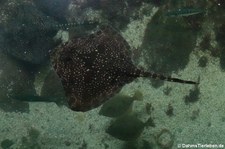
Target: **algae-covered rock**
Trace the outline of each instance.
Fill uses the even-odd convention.
[[[46,77],[43,85],[41,91],[41,96],[42,98],[46,98],[47,101],[55,102],[56,104],[61,105],[67,105],[67,98],[66,98],[64,90],[60,80],[58,76],[55,72],[55,70],[54,72],[53,70],[49,72]]]
[[[223,22],[223,23],[219,25],[216,29],[216,39],[220,47],[219,48],[220,65],[220,66],[224,71],[225,69],[225,47],[224,49],[225,43],[224,39],[225,37],[225,31],[224,33],[225,29],[225,22]],[[223,21],[225,17],[221,17],[221,18]]]
[[[48,16],[49,16],[62,23],[65,23],[66,19],[65,21],[65,16],[68,8],[69,2],[69,0],[34,0],[34,2],[38,8],[40,10],[46,14]]]
[[[20,149],[40,149],[42,148],[39,141],[40,133],[40,131],[35,128],[30,128],[28,131],[28,135],[21,138],[21,145],[17,148]]]
[[[0,65],[0,99],[1,105],[0,103],[0,108],[6,111],[15,111],[19,110],[20,111],[27,112],[29,107],[28,103],[19,101],[17,101],[15,97],[17,96],[36,95],[35,88],[34,90],[33,80],[34,80],[33,76],[15,61],[12,60],[4,54],[0,53],[0,60],[1,58]]]
[[[2,33],[3,41],[1,41],[1,49],[6,53],[16,58],[30,63],[39,64],[43,62],[48,59],[49,52],[55,45],[53,38],[57,31],[56,29],[52,28],[53,24],[56,24],[54,20],[44,14],[35,7],[32,3],[25,2],[21,2],[12,2],[12,4],[5,4],[5,9],[0,11],[7,16],[4,22],[1,23],[2,29],[3,29]]]
[[[9,149],[14,143],[12,140],[6,139],[2,141],[1,144],[2,149]]]
[[[137,139],[141,134],[145,126],[145,123],[138,119],[136,116],[132,115],[128,115],[121,117],[112,122],[111,124],[106,131],[107,133],[116,138],[121,140],[128,141]]]
[[[188,27],[185,21],[181,18],[168,18],[163,15],[161,11],[159,11],[148,24],[145,33],[144,42],[143,40],[142,48],[144,49],[146,62],[149,64],[149,69],[158,72],[170,72],[179,70],[184,68],[187,64],[189,60],[189,56],[192,50],[194,49],[196,40],[196,32],[193,32],[191,28]]]
[[[172,148],[174,141],[174,137],[171,132],[167,129],[162,129],[158,135],[156,137],[156,141],[159,146],[163,149],[168,149]]]
[[[34,86],[33,85],[33,81],[34,79],[32,75],[21,66],[15,63],[17,62],[13,61],[9,61],[11,60],[7,58],[9,57],[3,57],[5,56],[1,55],[1,65],[0,63],[1,70],[0,81],[1,93],[4,94],[2,91],[5,90],[7,91],[6,95],[9,97],[11,97],[15,96],[19,94],[21,95],[30,94],[35,94]]]
[[[126,113],[131,109],[133,101],[136,100],[142,100],[143,96],[141,92],[140,91],[136,91],[134,95],[132,97],[125,95],[118,94],[113,97],[102,106],[100,111],[99,112],[100,115],[103,115],[109,117],[117,117],[122,115]]]

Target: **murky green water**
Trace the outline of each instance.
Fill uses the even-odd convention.
[[[119,0],[20,0],[0,0],[0,7],[0,143],[2,149],[59,149],[63,148],[80,149],[145,149],[208,148],[225,148],[225,101],[224,97],[225,81],[225,2],[221,0],[201,0],[197,1],[189,0]],[[170,79],[157,74],[194,82],[198,84],[187,84],[183,81],[176,81],[180,83],[165,81]],[[134,68],[141,71],[158,73],[151,75],[154,79],[149,76],[140,77]],[[100,32],[103,26],[110,30]],[[99,51],[94,53],[89,51]]]

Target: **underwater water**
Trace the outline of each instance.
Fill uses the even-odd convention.
[[[143,149],[210,148],[225,148],[225,35],[225,1],[221,0],[166,0],[27,0],[0,0],[0,138],[0,148],[5,149]]]

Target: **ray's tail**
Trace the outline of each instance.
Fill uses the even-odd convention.
[[[165,76],[161,74],[159,74],[152,72],[143,72],[141,75],[141,76],[146,77],[150,77],[154,79],[163,80],[171,82],[174,82],[188,84],[199,84],[199,79],[198,82],[193,81],[185,80],[180,79],[171,77],[169,76]]]

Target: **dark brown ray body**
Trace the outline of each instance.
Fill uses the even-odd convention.
[[[145,72],[137,68],[132,64],[131,57],[129,50],[130,47],[120,34],[116,33],[113,29],[106,27],[105,28],[96,33],[84,38],[79,38],[73,39],[67,43],[62,45],[55,49],[54,53],[52,53],[52,60],[53,66],[57,73],[61,79],[66,95],[68,98],[68,102],[71,109],[77,111],[87,111],[94,108],[99,106],[111,96],[120,90],[127,83],[131,82],[138,77],[146,77],[157,78],[163,80],[192,84],[197,84],[191,81],[186,81],[175,78],[165,77],[164,76],[149,72]]]

